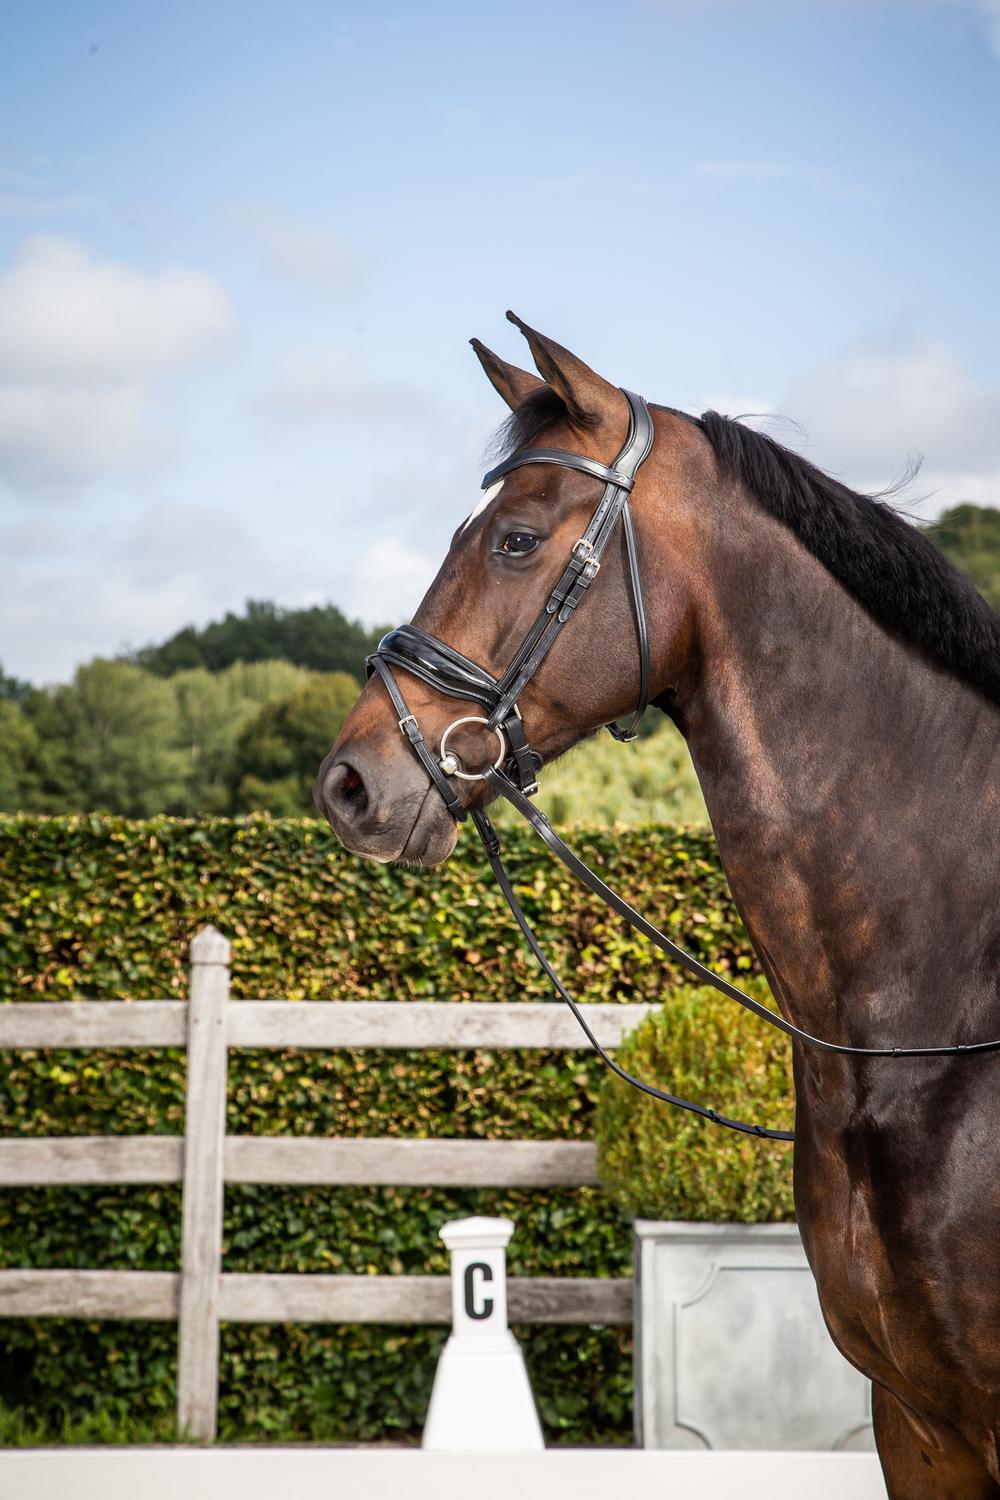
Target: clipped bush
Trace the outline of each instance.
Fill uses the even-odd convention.
[[[233,993],[249,998],[545,1000],[551,989],[522,942],[473,832],[465,825],[456,854],[439,870],[417,871],[360,860],[343,852],[325,823],[271,818],[182,820],[163,817],[137,823],[111,816],[32,817],[0,817],[0,999],[177,998],[187,993],[187,944],[200,926],[211,921],[233,941]],[[710,830],[654,827],[579,830],[572,840],[582,857],[671,932],[681,933],[696,956],[727,973],[755,966],[747,936],[734,908]],[[588,895],[523,826],[503,833],[506,861],[524,911],[554,961],[591,1000],[658,1000],[666,974],[661,957]]]
[[[609,1195],[629,1217],[662,1220],[769,1222],[793,1219],[791,1146],[733,1132],[643,1095],[609,1072],[601,1084],[596,1115],[599,1173]],[[780,1129],[792,1128],[794,1109],[789,1040],[708,986],[670,989],[660,1009],[630,1035],[616,1054],[616,1060],[632,1074],[661,1088],[735,1118]],[[742,985],[756,999],[773,1004],[764,980],[753,978]]]

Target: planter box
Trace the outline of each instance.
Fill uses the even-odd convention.
[[[870,1383],[840,1355],[827,1332],[796,1224],[711,1224],[635,1221],[635,1406],[637,1443],[644,1448],[798,1450],[872,1449]]]

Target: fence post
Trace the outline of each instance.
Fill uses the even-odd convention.
[[[191,963],[188,1025],[180,1300],[178,1339],[177,1420],[180,1437],[210,1443],[216,1432],[219,1350],[219,1305],[223,1208],[223,1164],[226,1100],[226,1022],[231,944],[211,925],[197,933],[190,946]]]

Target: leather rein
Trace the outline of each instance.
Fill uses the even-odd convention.
[[[386,688],[402,732],[455,820],[463,822],[470,812],[497,882],[533,957],[575,1017],[595,1051],[615,1074],[647,1095],[731,1130],[772,1140],[793,1141],[794,1133],[732,1118],[710,1107],[672,1094],[635,1077],[616,1062],[600,1044],[581,1009],[545,955],[524,914],[502,859],[500,838],[484,810],[468,808],[454,790],[453,779],[483,781],[515,808],[563,865],[595,895],[684,970],[792,1038],[829,1053],[868,1058],[935,1057],[1000,1052],[1000,1039],[969,1045],[865,1048],[831,1042],[806,1032],[705,966],[625,901],[570,849],[529,799],[537,790],[542,758],[528,743],[517,702],[597,575],[610,540],[621,521],[637,638],[640,669],[639,701],[628,725],[608,724],[612,736],[624,744],[634,740],[648,704],[651,679],[650,653],[637,544],[629,502],[637,471],[651,452],[655,430],[645,400],[623,389],[630,416],[627,440],[611,466],[562,449],[530,448],[519,451],[489,471],[482,480],[483,491],[521,465],[540,463],[567,467],[599,479],[605,487],[583,535],[573,545],[568,563],[506,671],[498,679],[450,646],[414,626],[405,624],[386,635],[366,664],[369,676],[376,671]],[[446,696],[466,701],[484,711],[457,718],[442,734],[437,756],[431,750],[394,677],[393,667],[402,668]],[[446,744],[454,728],[476,722],[497,737],[497,758],[477,773],[466,772]]]

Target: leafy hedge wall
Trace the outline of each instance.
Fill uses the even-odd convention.
[[[549,998],[543,980],[526,957],[474,841],[467,839],[444,869],[421,873],[372,865],[345,856],[318,822],[0,818],[0,1000],[179,997],[186,992],[186,943],[209,920],[233,938],[233,993],[249,997],[497,1000]],[[476,1053],[233,1053],[227,1106],[231,1133],[590,1137],[600,1066],[582,1054]],[[509,1259],[513,1274],[627,1275],[630,1257],[628,1226],[614,1204],[598,1190],[520,1193],[480,1190],[233,1187],[226,1194],[225,1265],[232,1270],[444,1271],[447,1265],[436,1230],[445,1219],[472,1212],[509,1214],[518,1223]],[[221,1429],[225,1437],[417,1438],[443,1329],[225,1327],[223,1329]],[[173,1325],[42,1321],[0,1322],[0,1406],[19,1408],[0,1428],[14,1437],[169,1436],[173,1402]],[[182,1055],[129,1051],[103,1053],[42,1051],[6,1058],[0,1081],[0,1115],[9,1134],[174,1133],[183,1128]],[[11,1189],[0,1195],[0,1255],[7,1266],[177,1267],[180,1195],[174,1188]],[[732,972],[753,964],[707,832],[650,828],[576,834],[579,851],[716,967]],[[590,1000],[656,1000],[665,972],[646,947],[586,900],[526,832],[504,835],[519,895],[547,947]],[[549,1441],[630,1442],[630,1338],[626,1330],[539,1328],[521,1330]],[[705,1130],[696,1145],[710,1171],[719,1139]]]

